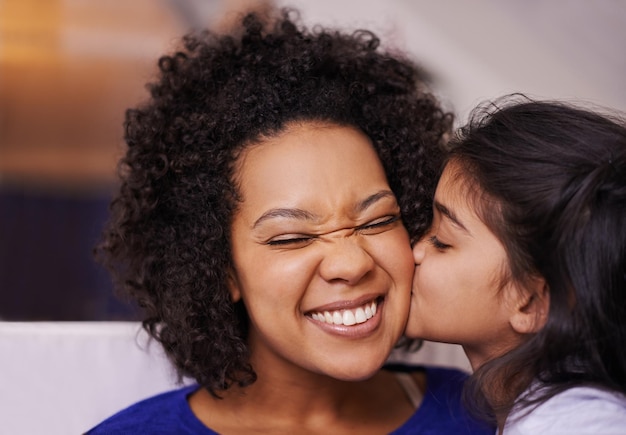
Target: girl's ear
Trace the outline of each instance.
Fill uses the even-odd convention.
[[[547,322],[550,303],[549,289],[544,279],[540,277],[531,279],[533,280],[522,290],[518,290],[521,296],[518,299],[510,319],[510,324],[515,331],[521,334],[530,334],[535,333],[542,329]]]
[[[242,296],[241,297],[241,292],[239,283],[235,272],[231,270],[228,275],[228,287],[232,302],[235,303],[240,301]]]

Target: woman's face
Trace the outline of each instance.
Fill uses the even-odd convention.
[[[508,266],[505,248],[475,212],[462,178],[455,177],[459,167],[454,163],[448,163],[438,184],[434,201],[434,219],[431,229],[421,241],[414,246],[413,251],[416,264],[410,314],[406,332],[408,336],[463,345],[474,368],[486,360],[507,350],[520,339],[509,324],[517,290],[510,284],[503,284],[502,279]]]
[[[306,371],[346,380],[357,380],[371,376],[383,363],[404,329],[408,312],[411,283],[414,265],[407,233],[400,219],[400,210],[387,182],[383,168],[368,138],[354,128],[315,123],[294,124],[280,135],[246,149],[239,159],[236,178],[242,198],[232,226],[232,249],[235,268],[232,279],[231,292],[234,300],[243,299],[250,319],[249,345],[252,353],[252,363],[258,374]]]

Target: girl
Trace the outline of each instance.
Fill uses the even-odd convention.
[[[560,103],[512,99],[476,110],[467,126],[451,141],[449,155],[434,198],[435,217],[430,231],[413,249],[417,265],[407,335],[462,345],[475,371],[465,388],[466,398],[479,414],[490,416],[505,434],[587,433],[592,434],[626,433],[626,197],[626,128],[619,121]]]

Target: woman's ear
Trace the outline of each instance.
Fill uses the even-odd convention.
[[[519,296],[510,319],[510,324],[515,331],[521,334],[532,334],[537,332],[543,328],[547,321],[548,317],[550,302],[549,288],[543,278],[538,277],[532,279],[529,284],[522,289],[517,289]]]
[[[236,275],[234,271],[230,271],[228,275],[228,287],[232,302],[235,303],[240,301],[242,297],[239,283]]]

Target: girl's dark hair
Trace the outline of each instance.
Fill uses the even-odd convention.
[[[425,89],[426,75],[414,64],[405,58],[380,51],[377,36],[364,30],[349,34],[322,28],[309,30],[298,24],[294,12],[285,9],[272,21],[250,13],[243,19],[241,28],[226,36],[208,32],[184,37],[181,50],[159,60],[159,80],[149,85],[151,97],[144,105],[126,112],[125,139],[129,148],[120,163],[121,186],[111,205],[111,217],[96,254],[112,272],[118,285],[138,303],[145,313],[143,326],[161,344],[181,375],[192,377],[214,394],[234,384],[245,386],[255,381],[246,341],[247,315],[242,305],[231,303],[227,284],[232,265],[229,229],[240,197],[233,179],[234,162],[245,146],[281,132],[290,122],[315,121],[357,127],[370,138],[384,166],[391,189],[397,196],[410,237],[417,240],[430,223],[432,198],[441,162],[440,144],[450,130],[452,118]]]
[[[477,213],[503,244],[508,255],[509,279],[524,285],[531,277],[543,277],[548,285],[550,306],[547,322],[539,332],[529,337],[522,346],[483,365],[471,376],[465,391],[468,405],[481,415],[507,415],[514,405],[528,410],[569,387],[586,384],[626,393],[626,128],[623,120],[563,103],[534,101],[519,95],[506,97],[492,104],[485,104],[474,111],[468,125],[462,128],[451,142],[448,160],[460,164],[461,181],[470,186]],[[532,396],[515,401],[535,379],[544,388]]]

